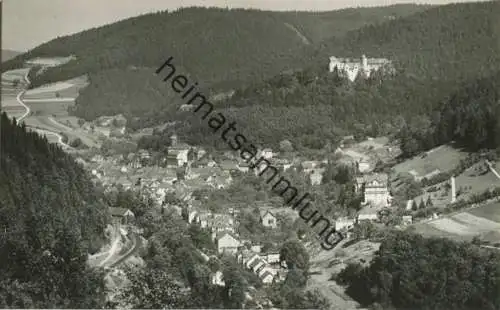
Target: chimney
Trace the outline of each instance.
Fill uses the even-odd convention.
[[[452,194],[451,203],[457,202],[456,201],[456,189],[455,178],[453,175],[451,178],[451,188]]]

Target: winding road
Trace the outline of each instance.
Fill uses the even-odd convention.
[[[29,128],[41,134],[46,135],[51,135],[57,137],[58,141],[57,142],[64,148],[68,149],[72,149],[72,147],[65,143],[63,137],[59,134],[55,132],[43,129],[37,128],[30,126],[26,126]],[[31,110],[29,106],[25,104],[24,99],[23,101],[22,96],[26,93],[26,89],[24,89],[18,93],[16,97],[16,101],[25,109],[25,113],[17,119],[18,123],[25,119],[27,117],[31,114]],[[24,83],[25,81],[26,85],[30,85],[30,81],[28,77],[29,71],[28,69],[23,76]]]

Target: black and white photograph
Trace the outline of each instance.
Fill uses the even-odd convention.
[[[263,309],[374,310],[500,310],[500,0],[13,0],[0,0],[1,31],[0,172],[0,309]]]

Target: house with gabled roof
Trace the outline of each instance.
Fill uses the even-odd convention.
[[[207,227],[216,233],[224,231],[234,232],[234,220],[230,215],[226,214],[214,214],[208,219],[207,223]]]
[[[374,174],[365,175],[361,177],[356,178],[356,191],[364,191],[364,198],[365,198],[363,203],[370,204],[374,206],[378,206],[385,207],[390,205],[391,201],[391,197],[389,191],[389,182],[388,175],[384,173],[372,173]]]
[[[242,245],[240,241],[232,234],[228,232],[222,232],[216,237],[217,249],[220,254],[225,253],[236,254],[238,250]]]
[[[260,220],[263,226],[266,227],[274,229],[277,227],[277,219],[275,215],[269,211],[267,210],[262,210],[264,211],[260,211]]]
[[[221,162],[220,161],[219,166],[221,170],[229,172],[236,171],[238,170],[238,165],[236,162],[229,160],[225,160]]]
[[[113,224],[114,224],[119,227],[123,224],[127,224],[131,222],[135,217],[134,213],[128,209],[124,208],[112,207],[109,209],[112,217]]]
[[[250,263],[248,265],[249,269],[251,269],[255,274],[259,268],[267,264],[266,263],[260,256],[258,258],[254,260]]]

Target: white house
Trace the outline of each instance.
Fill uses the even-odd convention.
[[[266,262],[259,256],[258,258],[253,260],[249,265],[249,268],[255,273],[257,273],[257,270],[266,265]]]
[[[301,165],[305,174],[309,174],[313,172],[313,170],[317,167],[319,163],[315,161],[305,161],[301,163]]]
[[[260,245],[252,245],[250,249],[251,251],[256,253],[260,253],[262,249],[262,246]]]
[[[171,135],[171,145],[168,149],[167,156],[167,166],[174,166],[181,167],[188,163],[188,156],[191,149],[189,145],[182,143],[178,143],[177,135]]]
[[[275,277],[270,271],[266,270],[263,274],[259,276],[259,277],[264,284],[269,284],[273,282]]]
[[[258,254],[254,254],[249,257],[248,258],[246,261],[243,261],[244,264],[247,269],[251,269],[251,266],[254,261],[260,259],[260,256]]]
[[[217,238],[217,245],[218,251],[220,254],[225,253],[236,254],[238,250],[238,248],[242,246],[241,242],[235,237],[233,236],[229,233],[225,232],[221,236]]]
[[[359,222],[360,221],[366,220],[369,221],[374,221],[378,220],[378,209],[368,207],[364,207],[359,213],[357,218]]]
[[[212,275],[212,277],[211,281],[213,285],[224,286],[225,286],[225,282],[223,280],[223,273],[220,271],[218,271]]]
[[[385,207],[389,206],[391,202],[391,198],[388,187],[388,174],[371,174],[356,178],[356,191],[364,191],[364,202],[362,203],[370,204],[374,206]]]
[[[268,148],[263,149],[260,153],[260,156],[264,158],[265,159],[269,160],[272,159],[273,155],[273,153],[272,149]]]
[[[411,225],[413,221],[412,221],[413,219],[411,215],[407,216],[402,216],[402,224],[405,225]]]
[[[323,177],[323,173],[324,169],[314,169],[310,175],[310,179],[311,185],[315,186],[316,185],[321,185]]]
[[[111,206],[110,211],[112,218],[113,223],[119,228],[123,224],[127,224],[135,218],[135,217],[134,213],[130,210],[125,208],[112,207]]]
[[[267,253],[262,255],[269,265],[270,264],[275,264],[280,263],[280,254],[278,253]]]
[[[269,211],[261,211],[261,222],[264,227],[273,228],[274,230],[277,226],[277,220],[275,216]]]
[[[369,172],[371,167],[369,162],[363,160],[358,162],[358,169],[360,173],[364,173]]]
[[[345,218],[338,218],[335,222],[335,228],[337,231],[345,229],[349,230],[350,229],[354,226],[355,222],[355,219],[352,219],[344,217]]]

